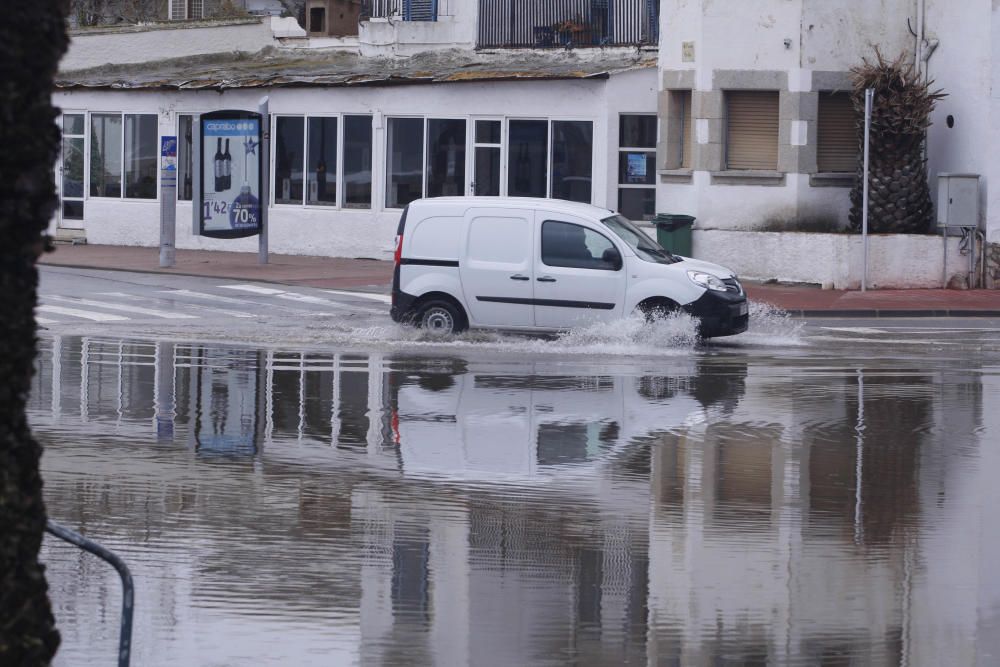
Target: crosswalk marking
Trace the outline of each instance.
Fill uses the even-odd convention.
[[[48,324],[57,324],[59,321],[46,318],[36,316],[36,323],[45,325]]]
[[[223,288],[237,290],[274,297],[280,299],[340,309],[346,309],[374,314],[381,312],[371,309],[361,308],[323,298],[249,284],[220,285]]]
[[[390,305],[392,300],[390,296],[381,294],[362,292],[356,292],[336,290],[327,290],[321,290],[327,293],[338,295],[355,297],[379,301]]]
[[[53,295],[45,298],[48,299],[82,305],[151,316],[166,319],[198,319],[198,316],[181,313],[164,311],[132,305],[118,304],[87,299],[58,296]]]
[[[62,315],[72,316],[99,322],[120,321],[128,321],[130,318],[118,315],[109,314],[51,305],[46,304],[44,305],[39,305],[36,310],[43,312]]]
[[[283,294],[285,290],[270,288],[249,284],[232,284],[230,285],[220,285],[221,288],[243,291],[270,296]]]

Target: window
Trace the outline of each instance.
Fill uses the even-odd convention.
[[[608,238],[597,232],[579,225],[549,220],[543,223],[541,233],[541,253],[543,263],[549,266],[603,270],[618,270],[615,261],[605,258],[605,252],[616,249]]]
[[[461,195],[465,193],[466,179],[466,119],[390,118],[388,123],[387,142],[387,182],[386,205],[390,208],[400,208],[417,198]]]
[[[204,18],[204,9],[203,0],[169,0],[169,16],[171,20],[191,20]]]
[[[619,120],[618,200],[618,211],[631,220],[651,220],[655,214],[655,197],[656,193],[655,168],[657,132],[657,117],[653,115],[620,115]]]
[[[194,116],[189,114],[178,114],[178,151],[177,160],[178,164],[177,185],[177,200],[182,201],[191,201],[193,196],[193,133],[196,126],[194,122]]]
[[[427,180],[426,197],[463,195],[465,189],[466,121],[462,119],[428,119],[427,124]]]
[[[276,204],[303,204],[304,119],[300,117],[277,117],[275,123],[275,183],[274,198]]]
[[[353,208],[370,208],[372,181],[372,117],[368,115],[303,116],[277,116],[273,123],[274,147],[274,176],[273,181],[274,203],[279,204]]]
[[[308,121],[308,144],[306,168],[306,174],[308,185],[306,196],[306,204],[337,206],[337,167],[338,117],[310,117]]]
[[[508,151],[508,192],[509,196],[545,197],[547,193],[547,158],[548,120],[510,120],[509,124]]]
[[[552,121],[552,152],[551,197],[587,203],[591,202],[592,148],[592,123],[583,121]]]
[[[832,173],[852,173],[857,169],[858,141],[856,125],[858,116],[847,92],[826,93],[820,92],[819,97],[817,127],[817,167],[819,172]]]
[[[326,21],[325,8],[321,7],[311,7],[309,10],[309,33],[326,33],[325,23]]]
[[[419,118],[388,118],[386,158],[387,172],[386,207],[391,208],[401,208],[422,196],[423,183],[424,145],[424,118]]]
[[[143,199],[157,199],[158,117],[154,114],[99,114],[91,114],[90,196],[103,197]]]
[[[727,125],[726,132],[726,168],[733,170],[762,170],[777,171],[778,142],[779,94],[775,91],[728,91],[726,95]]]
[[[507,191],[510,196],[543,197],[554,197],[590,203],[592,195],[593,125],[590,121],[560,121],[511,119],[508,125],[508,180]]]
[[[368,115],[344,115],[344,151],[343,160],[344,182],[344,207],[369,209],[372,202],[372,117]]]

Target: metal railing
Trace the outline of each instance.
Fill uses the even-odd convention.
[[[113,566],[120,576],[122,583],[122,607],[119,642],[118,661],[119,667],[128,667],[130,661],[134,598],[134,585],[129,569],[123,560],[112,551],[72,530],[48,520],[46,527],[47,532],[99,557]]]
[[[481,48],[497,47],[522,48],[623,46],[630,45],[654,45],[658,44],[659,0],[479,0],[478,31],[477,45]]]
[[[394,18],[406,21],[437,21],[439,0],[362,0],[362,18]]]

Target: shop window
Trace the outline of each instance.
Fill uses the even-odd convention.
[[[423,186],[424,140],[424,118],[389,118],[387,129],[387,171],[386,208],[401,208],[422,196]]]
[[[311,7],[309,11],[309,33],[322,34],[326,32],[326,9],[322,7]]]
[[[591,203],[592,175],[592,123],[588,121],[552,121],[552,155],[551,196],[555,198],[587,203]]]
[[[90,196],[103,197],[141,199],[157,199],[157,164],[159,152],[158,137],[158,117],[154,114],[91,114]]]
[[[274,198],[276,204],[303,204],[303,199],[304,121],[303,117],[277,117],[275,121],[275,147],[274,166],[275,174],[274,181],[275,185]]]
[[[779,95],[777,91],[729,91],[725,93],[727,117],[726,130],[726,168],[732,170],[758,170],[773,171],[777,169],[779,135],[778,137]]]
[[[547,193],[547,164],[548,120],[510,120],[509,125],[508,152],[508,196],[545,197]]]
[[[651,220],[655,214],[655,197],[656,191],[655,168],[657,133],[657,116],[650,114],[631,114],[619,116],[618,198],[618,212],[632,220]]]
[[[427,197],[445,196],[456,196],[464,194],[465,185],[466,139],[466,121],[462,119],[427,119]]]
[[[478,196],[500,196],[501,188],[502,120],[475,120],[474,147],[473,193]]]
[[[117,198],[121,196],[122,171],[121,166],[122,138],[122,114],[91,114],[91,125],[90,197],[113,197]]]
[[[372,117],[368,115],[331,115],[303,117],[279,116],[274,119],[274,176],[273,183],[275,204],[284,204],[367,209],[371,207],[372,177]]]
[[[125,197],[133,199],[156,199],[157,187],[157,166],[159,154],[158,135],[158,117],[154,115],[144,115],[124,114],[124,135]]]
[[[344,207],[370,209],[372,201],[372,117],[368,115],[345,115],[344,120],[344,153],[343,160],[344,182]]]
[[[858,116],[847,92],[826,93],[820,92],[819,96],[817,126],[817,167],[819,172],[832,173],[854,173],[857,167],[858,149],[857,124]]]
[[[338,117],[310,117],[308,121],[307,182],[306,203],[317,205],[337,205],[337,165]]]

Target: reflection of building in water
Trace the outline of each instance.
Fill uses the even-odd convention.
[[[1000,447],[982,445],[983,435],[1000,433],[1000,377],[987,374],[873,369],[834,375],[824,368],[816,378],[738,359],[701,359],[670,375],[573,375],[560,366],[479,363],[334,353],[253,352],[177,344],[46,338],[31,399],[32,425],[64,427],[78,421],[122,436],[134,446],[109,471],[93,470],[86,484],[104,488],[99,502],[78,482],[48,489],[51,508],[77,511],[94,526],[108,512],[124,522],[110,528],[137,542],[190,520],[208,524],[210,537],[225,533],[222,522],[235,516],[246,543],[207,538],[177,575],[184,579],[225,575],[227,590],[279,604],[290,587],[283,558],[269,559],[263,548],[310,551],[295,598],[305,606],[350,605],[362,663],[480,664],[579,663],[711,664],[715,662],[971,664],[994,649],[1000,629],[1000,579],[993,574],[1000,550],[991,512],[1000,504],[1000,486],[990,478],[1000,467]],[[186,444],[157,459],[143,445],[156,440]],[[149,481],[124,491],[114,485],[118,474]],[[247,496],[217,496],[222,480]],[[170,602],[193,592],[163,591]],[[53,452],[72,461],[68,445]],[[254,457],[253,468],[233,458]]]
[[[650,662],[700,665],[724,661],[780,664],[792,660],[862,664],[975,664],[980,588],[998,586],[977,562],[988,553],[1000,555],[999,546],[984,539],[982,500],[961,500],[985,481],[951,444],[958,441],[975,450],[983,419],[980,375],[969,374],[966,383],[952,375],[943,382],[937,373],[893,369],[891,373],[868,371],[845,377],[840,387],[800,379],[801,386],[789,394],[775,381],[755,382],[730,420],[693,426],[683,435],[667,436],[652,454],[652,508],[650,516]],[[782,401],[795,403],[791,409],[766,409]],[[930,525],[929,514],[949,518]],[[993,471],[1000,462],[993,452]]]

